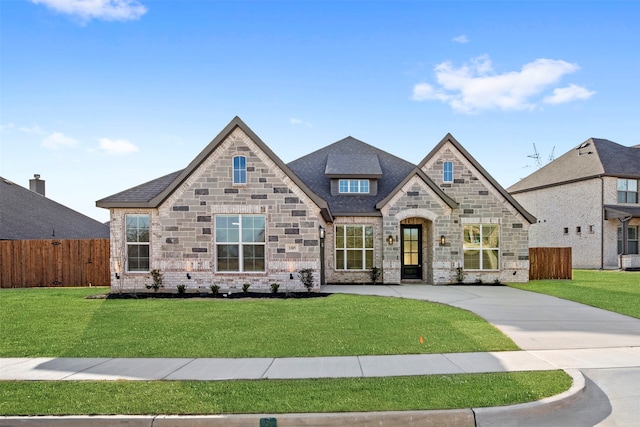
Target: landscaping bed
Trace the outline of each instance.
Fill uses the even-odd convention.
[[[253,299],[277,299],[300,298],[309,298],[328,297],[331,293],[308,292],[304,291],[292,292],[280,292],[276,293],[266,292],[221,292],[216,294],[209,292],[186,292],[182,293],[172,292],[133,292],[111,293],[104,295],[91,295],[86,297],[90,299],[148,299],[157,298],[161,299],[172,298],[178,299],[199,298],[232,299],[252,298]]]

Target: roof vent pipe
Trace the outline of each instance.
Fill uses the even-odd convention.
[[[38,174],[34,174],[34,179],[29,179],[30,190],[35,192],[43,196],[45,196],[45,181],[40,179],[40,175]]]

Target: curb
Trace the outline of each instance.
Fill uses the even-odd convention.
[[[334,426],[349,425],[354,427],[377,426],[440,426],[481,427],[515,425],[537,419],[542,416],[564,410],[583,398],[586,387],[585,378],[579,370],[572,369],[564,371],[573,378],[572,386],[565,392],[538,401],[508,406],[485,408],[413,411],[291,414],[268,415],[264,414],[202,415],[168,415],[128,416],[124,415],[104,416],[60,416],[0,417],[0,427],[106,427],[115,426],[138,427],[280,427],[307,426]]]

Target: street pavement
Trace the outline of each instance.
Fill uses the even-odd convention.
[[[172,359],[134,358],[0,358],[0,380],[211,380],[369,377],[566,369],[574,379],[574,388],[563,395],[541,402],[497,408],[474,408],[456,411],[416,411],[400,413],[278,415],[277,425],[433,425],[518,426],[640,426],[640,320],[553,297],[502,286],[434,286],[428,285],[360,286],[324,286],[322,292],[388,296],[440,302],[471,311],[484,318],[514,340],[522,351],[413,355],[234,359],[176,358]],[[92,425],[224,425],[243,426],[258,425],[258,416],[241,416],[174,418],[162,416],[118,419],[112,418],[91,418]],[[51,425],[64,420],[57,418],[22,418],[2,417],[0,425]],[[80,425],[88,419],[80,418]]]

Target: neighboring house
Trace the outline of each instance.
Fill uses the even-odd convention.
[[[35,175],[34,179],[30,180],[30,189],[22,187],[0,176],[0,240],[33,240],[56,239],[94,239],[109,238],[109,230],[108,226],[45,197],[45,181],[40,179],[40,175]]]
[[[193,288],[219,284],[222,288],[241,287],[244,282],[265,289],[275,282],[288,289],[301,287],[297,272],[306,268],[313,269],[316,287],[323,283],[371,283],[371,270],[375,267],[384,270],[380,282],[391,284],[405,282],[454,283],[463,276],[466,282],[528,281],[528,231],[535,218],[521,207],[473,158],[452,136],[448,134],[417,166],[350,137],[344,139],[285,165],[237,116],[221,132],[186,168],[98,201],[97,206],[110,209],[111,223],[112,289],[143,289],[149,282],[149,271],[156,268],[163,273],[167,288],[183,284]]]
[[[640,226],[640,207],[638,193],[640,181],[640,145],[629,147],[604,139],[591,138],[509,188],[510,194],[538,218],[538,222],[530,228],[530,246],[535,247],[572,247],[573,268],[605,269],[630,268],[640,268],[638,233]]]

